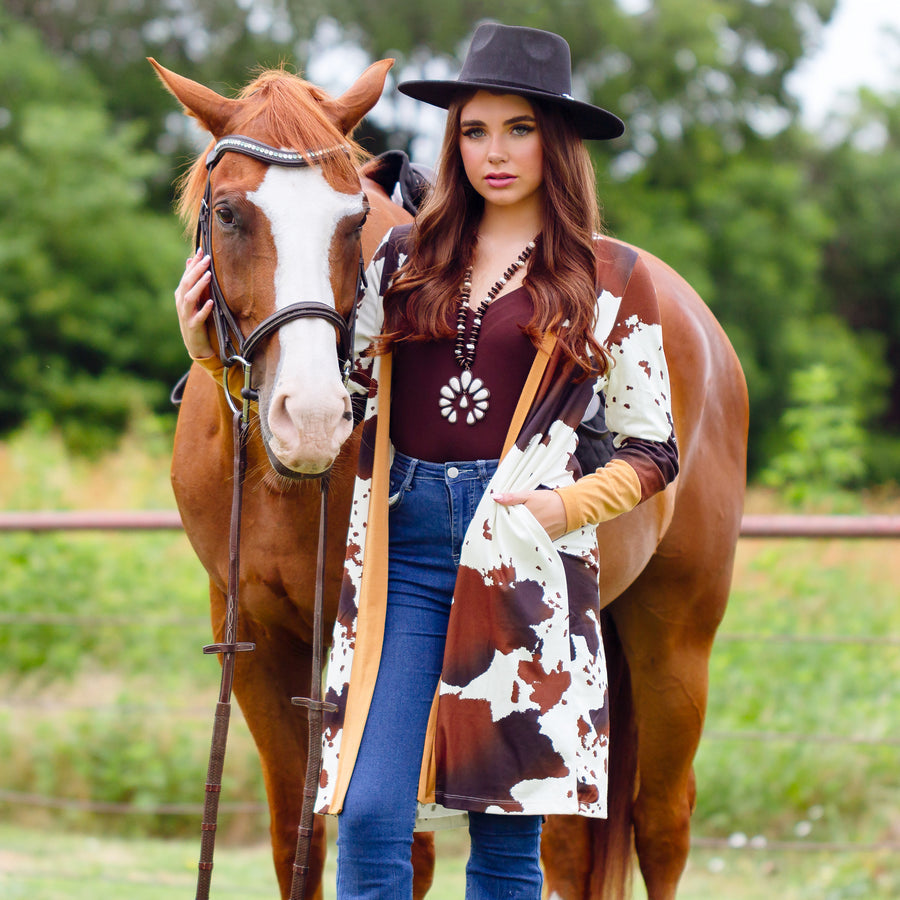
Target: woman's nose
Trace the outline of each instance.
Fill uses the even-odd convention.
[[[508,157],[508,155],[505,151],[502,146],[498,144],[493,144],[489,150],[488,155],[488,161],[492,164],[498,164],[505,161]]]

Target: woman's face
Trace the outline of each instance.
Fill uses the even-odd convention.
[[[460,110],[460,153],[466,174],[473,188],[488,204],[503,207],[515,207],[523,205],[540,205],[543,191],[543,156],[542,143],[532,105],[524,97],[514,94],[495,94],[480,90]]]

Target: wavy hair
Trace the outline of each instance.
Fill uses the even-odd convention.
[[[562,352],[587,375],[594,376],[607,372],[610,356],[593,334],[596,321],[596,279],[595,236],[602,230],[594,170],[587,149],[571,121],[559,106],[531,101],[542,142],[544,194],[541,231],[526,269],[525,283],[533,299],[534,314],[524,330],[537,347],[547,332],[555,332]],[[457,98],[450,107],[434,188],[417,217],[411,237],[408,259],[395,275],[385,297],[385,327],[375,352],[384,352],[400,341],[452,338],[463,273],[474,253],[484,201],[467,180],[460,152],[460,112],[472,93]]]

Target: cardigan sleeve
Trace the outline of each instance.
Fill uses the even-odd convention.
[[[614,455],[604,466],[557,490],[565,506],[568,530],[602,522],[628,511],[666,487],[678,473],[678,456],[673,427],[668,371],[663,346],[661,322],[655,287],[646,265],[637,257],[617,309],[614,323],[604,341],[611,358],[610,370],[597,386],[605,392],[607,426],[613,434]]]
[[[192,361],[200,365],[217,383],[221,384],[224,372],[226,367],[217,354],[208,357],[202,358],[191,357]],[[237,383],[237,379],[232,379],[229,373],[229,388],[230,392],[234,398],[240,401],[240,391],[243,385]],[[238,366],[234,371],[241,371]]]
[[[361,398],[361,403],[368,394],[373,366],[373,357],[367,353],[382,330],[383,322],[383,312],[382,297],[389,284],[383,284],[385,264],[393,230],[389,230],[376,250],[366,270],[366,286],[360,297],[357,306],[353,349],[354,361],[347,387],[352,399]]]

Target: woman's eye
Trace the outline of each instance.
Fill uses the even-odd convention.
[[[233,225],[235,222],[235,217],[233,211],[227,206],[216,207],[215,213],[219,222],[225,225]]]
[[[482,137],[484,133],[483,129],[479,128],[472,128],[463,132],[464,136],[468,138],[477,138]]]
[[[532,126],[523,124],[521,125],[516,125],[513,129],[513,134],[520,136],[525,136],[529,134],[534,130]]]

